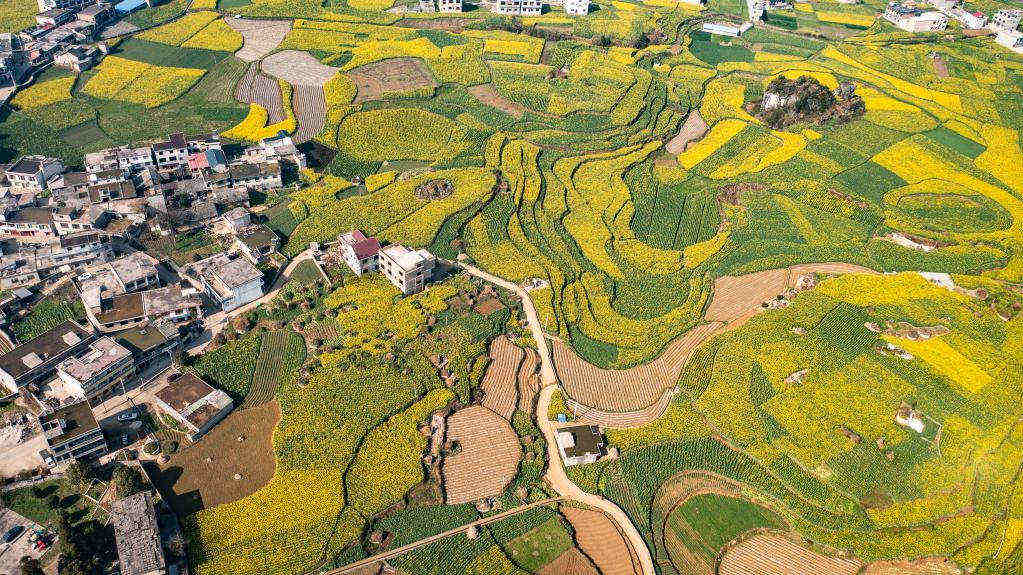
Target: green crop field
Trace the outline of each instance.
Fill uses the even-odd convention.
[[[421,248],[526,286],[552,351],[560,392],[557,410],[597,421],[619,457],[568,469],[571,481],[622,509],[662,574],[707,573],[780,534],[817,554],[845,557],[872,573],[875,561],[932,559],[981,575],[1019,573],[1023,567],[1023,503],[1018,495],[1023,456],[1023,104],[1023,57],[954,23],[943,34],[910,34],[877,17],[885,3],[796,2],[734,38],[707,34],[704,22],[745,20],[745,2],[597,1],[588,16],[568,16],[557,5],[537,16],[503,17],[478,6],[461,14],[398,13],[385,1],[231,0],[192,6],[173,0],[128,16],[144,30],[117,41],[102,64],[76,78],[48,71],[0,116],[1,161],[28,153],[50,154],[78,167],[85,152],[179,132],[221,132],[232,152],[247,144],[234,138],[281,128],[311,140],[298,143],[311,159],[293,187],[253,197],[254,214],[282,237],[281,253],[293,258],[317,243],[331,251],[340,234],[357,228],[387,244]],[[445,273],[422,294],[401,297],[379,273],[355,277],[325,253],[321,269],[304,262],[270,301],[189,364],[191,369],[235,398],[243,415],[266,403],[280,418],[260,457],[273,459],[272,473],[230,501],[187,514],[191,570],[200,575],[296,574],[341,566],[548,495],[545,415],[536,416],[535,343],[519,304],[501,288],[496,312],[476,279]],[[512,519],[425,545],[388,561],[402,573],[553,573],[573,560],[598,561],[569,514],[545,504]],[[437,409],[505,405],[521,462],[504,491],[479,505],[445,505],[445,481],[422,425]],[[287,57],[321,73],[283,85],[286,120],[270,128],[267,109],[236,100],[248,70]],[[224,249],[223,239],[199,229],[142,241],[154,254],[179,264]],[[45,299],[7,330],[20,341],[77,312],[72,303]],[[784,80],[815,86],[811,95],[772,112],[760,104]],[[32,7],[14,3],[4,9],[7,28],[25,26]],[[521,357],[493,357],[493,339],[504,333]],[[1013,3],[991,0],[972,6],[989,13]]]

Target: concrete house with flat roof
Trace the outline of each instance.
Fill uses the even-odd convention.
[[[151,368],[159,368],[168,365],[172,362],[175,351],[180,347],[181,341],[177,327],[168,321],[157,320],[122,331],[113,336],[116,341],[131,353],[138,372],[142,373]]]
[[[209,431],[234,409],[233,401],[224,391],[214,388],[201,379],[190,373],[173,373],[168,376],[166,385],[154,393],[157,404],[169,415],[182,424],[188,431],[189,438],[194,441]]]
[[[75,395],[83,397],[94,406],[116,395],[123,394],[126,390],[126,383],[136,375],[135,365],[131,353],[111,338],[104,336],[91,342],[87,347],[59,363],[56,369],[58,376]]]
[[[431,280],[436,266],[436,257],[425,249],[411,250],[399,244],[394,244],[380,250],[378,256],[379,268],[388,280],[404,294],[414,294],[423,290],[427,282]]]
[[[582,425],[561,428],[557,430],[556,435],[557,445],[566,466],[586,464],[595,462],[606,453],[606,442],[598,426]]]
[[[94,338],[93,333],[72,321],[66,321],[5,353],[0,356],[0,383],[12,393],[29,384],[36,384],[52,376],[58,364],[72,355],[86,348]]]
[[[258,224],[246,226],[236,231],[234,245],[237,250],[246,255],[253,264],[260,265],[266,262],[268,257],[279,248],[279,239],[275,232],[265,225]]]
[[[45,463],[52,468],[62,467],[76,460],[81,461],[94,460],[108,453],[108,447],[103,433],[88,402],[83,400],[51,410],[45,410],[37,417],[47,443],[47,448],[41,451],[40,455]]]
[[[240,254],[231,254],[221,253],[196,262],[187,267],[188,272],[202,287],[207,296],[223,311],[231,311],[263,296],[263,275],[248,258]]]
[[[19,188],[27,190],[40,191],[47,190],[47,182],[64,171],[64,166],[60,160],[38,155],[29,155],[19,159],[6,170],[6,176],[12,188]]]

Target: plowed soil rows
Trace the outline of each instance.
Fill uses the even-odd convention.
[[[639,571],[639,562],[637,557],[615,525],[606,515],[596,510],[565,507],[561,510],[575,530],[577,543],[583,552],[592,559],[602,575],[637,575]]]
[[[514,477],[522,456],[518,438],[509,423],[499,415],[482,406],[471,406],[456,412],[447,418],[447,440],[458,443],[460,450],[454,455],[446,457],[441,467],[447,503],[452,505],[477,501],[484,498],[499,495]]]
[[[537,573],[540,575],[600,575],[593,563],[577,547],[572,547],[560,555],[553,561],[540,569]]]
[[[718,323],[698,325],[672,342],[660,357],[648,363],[625,370],[609,370],[599,368],[583,360],[563,343],[559,341],[552,341],[554,361],[560,379],[568,395],[579,404],[593,408],[598,411],[617,413],[637,411],[655,404],[665,391],[676,383],[688,359],[699,345],[722,326]]]
[[[294,89],[294,110],[299,127],[293,137],[295,144],[301,144],[313,139],[322,131],[326,121],[326,106],[322,86],[296,85]]]
[[[525,413],[532,413],[534,400],[541,387],[539,371],[540,364],[539,357],[534,349],[528,348],[525,351],[525,356],[518,371],[518,384],[519,410]]]
[[[357,67],[347,72],[357,89],[357,94],[354,100],[355,104],[366,101],[379,99],[387,94],[410,91],[422,88],[436,88],[437,83],[421,60],[410,58],[393,58],[372,63]]]
[[[276,80],[258,71],[258,67],[254,64],[249,66],[248,70],[239,82],[236,91],[236,99],[241,102],[256,104],[267,110],[268,114],[268,125],[282,121],[285,117],[280,86]]]
[[[719,575],[855,575],[864,566],[857,560],[824,556],[806,548],[782,534],[772,533],[761,533],[737,544],[729,549],[721,559],[718,570]]]
[[[510,421],[516,407],[517,397],[517,375],[524,356],[523,350],[511,342],[507,337],[502,335],[491,342],[489,354],[490,360],[482,381],[482,388],[484,392],[483,406],[488,408]]]

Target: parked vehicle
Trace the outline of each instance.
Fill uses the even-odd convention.
[[[18,525],[9,529],[3,536],[3,541],[6,543],[10,543],[17,539],[26,529],[22,526]]]
[[[138,414],[134,411],[131,411],[124,413],[117,416],[117,420],[121,422],[125,422],[132,421],[138,418]]]

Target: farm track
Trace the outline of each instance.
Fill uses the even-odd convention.
[[[519,397],[518,409],[525,413],[531,413],[533,404],[537,394],[541,388],[541,383],[539,375],[540,362],[536,352],[530,348],[525,348],[525,356],[520,366],[517,378],[518,386],[518,399]]]
[[[659,357],[645,364],[622,370],[604,369],[588,363],[561,341],[553,342],[555,366],[567,396],[573,403],[573,411],[583,418],[612,427],[635,427],[644,425],[662,415],[670,402],[665,401],[665,395],[678,380],[687,362],[699,346],[715,335],[740,326],[761,309],[761,304],[793,287],[801,276],[811,273],[843,274],[848,273],[877,273],[867,268],[843,262],[799,265],[737,276],[724,276],[715,280],[712,299],[705,313],[707,323],[696,326],[671,342]]]
[[[267,124],[272,124],[285,120],[285,113],[283,107],[283,100],[280,86],[278,82],[259,71],[257,65],[251,64],[236,88],[236,99],[241,102],[256,104],[264,108],[268,114]]]
[[[525,356],[523,350],[511,342],[506,335],[502,335],[491,342],[489,354],[490,360],[482,381],[482,388],[484,392],[484,399],[482,405],[510,421],[518,402],[518,370]]]

